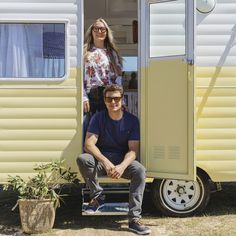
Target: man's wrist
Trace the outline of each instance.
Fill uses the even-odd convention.
[[[124,169],[128,168],[127,167],[127,164],[123,162],[119,164],[121,165],[120,166]]]

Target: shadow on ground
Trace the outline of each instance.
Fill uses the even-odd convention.
[[[103,229],[105,228],[109,230],[127,231],[122,225],[127,225],[127,216],[81,216],[81,195],[77,193],[77,195],[65,197],[59,209],[57,209],[56,218],[54,228],[61,229],[71,229],[73,230],[86,228]],[[214,216],[236,214],[236,184],[225,184],[221,192],[216,192],[211,194],[211,199],[205,211],[202,215]],[[20,220],[18,208],[12,212],[11,209],[15,204],[18,197],[12,193],[5,195],[0,193],[0,234],[11,235],[20,230]],[[163,217],[159,212],[157,212],[151,200],[150,192],[146,192],[144,197],[143,208],[143,218],[150,218],[155,219]]]

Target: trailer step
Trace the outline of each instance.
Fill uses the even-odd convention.
[[[127,215],[129,209],[129,205],[128,202],[124,202],[106,203],[104,205],[104,207],[103,207],[98,211],[95,213],[87,213],[85,210],[88,203],[86,202],[87,203],[83,203],[82,210],[82,215],[90,216],[99,215]]]

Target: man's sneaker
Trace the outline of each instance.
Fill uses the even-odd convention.
[[[140,235],[144,235],[149,234],[151,233],[151,229],[148,227],[141,224],[140,220],[138,220],[134,221],[136,220],[129,222],[129,230],[130,230]]]
[[[104,205],[105,199],[105,195],[101,195],[97,197],[92,199],[89,203],[85,209],[85,212],[88,214],[94,214],[100,210],[98,209],[101,209]]]

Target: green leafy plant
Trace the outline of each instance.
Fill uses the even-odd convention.
[[[67,168],[63,166],[63,160],[55,161],[45,164],[37,165],[33,170],[37,173],[33,177],[29,177],[26,181],[19,176],[9,176],[8,183],[4,185],[4,190],[10,190],[17,191],[19,195],[19,198],[24,199],[33,199],[40,200],[49,199],[54,202],[54,207],[59,207],[60,205],[61,189],[65,183],[78,183],[77,174],[76,172],[71,172],[71,168]]]

